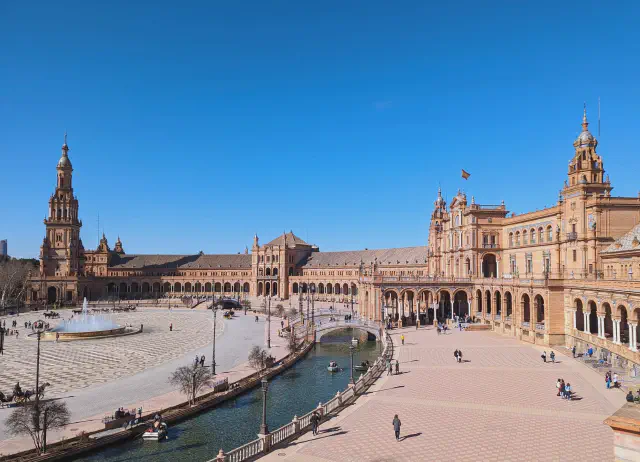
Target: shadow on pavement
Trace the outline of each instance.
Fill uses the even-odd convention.
[[[378,390],[370,391],[365,392],[363,395],[366,395],[380,392],[395,389],[402,388],[406,387],[404,385],[400,385],[400,386],[391,387]]]
[[[423,434],[421,433],[423,432],[417,432],[419,433],[415,433],[404,436],[401,440],[402,441],[403,441],[409,438],[417,437]]]

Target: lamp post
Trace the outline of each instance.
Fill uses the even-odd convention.
[[[309,319],[309,315],[310,301],[309,293],[310,289],[310,287],[308,284],[307,289],[307,320]]]
[[[270,310],[271,294],[269,294],[268,299],[268,313],[267,317],[268,323],[267,331],[268,329],[267,336],[267,348],[269,349],[271,348],[270,329]]]
[[[349,347],[350,351],[350,362],[351,366],[350,371],[350,380],[349,384],[351,385],[355,385],[354,377],[353,372],[354,368],[353,361],[353,357],[355,348],[352,343]]]
[[[213,317],[214,321],[213,324],[213,339],[212,362],[212,374],[215,375],[216,373],[216,363],[215,359],[216,345],[216,323],[217,307],[215,298],[214,294],[212,305]]]
[[[315,323],[315,318],[314,299],[315,290],[315,285],[313,285],[310,289],[311,293],[311,297],[312,315],[312,325],[316,324]]]
[[[263,378],[261,382],[263,395],[263,403],[262,422],[260,428],[260,435],[267,435],[269,432],[267,424],[266,416],[267,408],[267,402],[268,382],[266,378]]]
[[[42,332],[44,332],[44,322],[41,320],[37,320],[35,323],[35,328],[37,336],[37,351],[36,374],[35,403],[34,405],[35,415],[34,421],[36,433],[40,431],[40,417],[39,396],[40,392],[39,387],[39,373],[40,351],[40,344]]]

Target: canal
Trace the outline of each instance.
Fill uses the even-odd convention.
[[[228,451],[256,439],[262,416],[262,393],[259,387],[228,401],[209,411],[170,427],[168,439],[162,442],[144,441],[138,438],[76,460],[91,462],[106,461],[114,462],[135,461],[157,462],[171,460],[205,461],[214,458],[220,449]],[[347,387],[349,380],[350,353],[349,348],[352,332],[343,330],[325,337],[298,363],[271,381],[269,385],[267,408],[267,426],[272,431],[291,421],[294,415],[300,416],[312,410],[320,402],[325,402]],[[380,352],[379,344],[373,341],[361,341],[354,354],[354,365],[366,360],[373,362]],[[327,366],[330,360],[336,360],[342,369],[336,373],[327,372]],[[353,371],[356,381],[360,373]]]

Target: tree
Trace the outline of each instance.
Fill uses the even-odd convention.
[[[296,308],[292,306],[289,311],[291,317],[293,317],[297,314],[297,310]]]
[[[206,386],[212,384],[212,378],[211,371],[204,367],[200,367],[194,364],[193,366],[182,366],[177,368],[169,377],[169,383],[179,388],[180,391],[187,396],[190,404],[195,404],[195,399],[199,392]]]
[[[35,403],[22,406],[14,410],[5,423],[9,433],[15,436],[24,435],[30,435],[37,451],[43,454],[46,450],[46,435],[48,431],[68,425],[70,420],[70,413],[65,402],[57,401],[39,401],[37,405]]]
[[[271,367],[275,361],[275,357],[268,355],[266,350],[256,345],[252,347],[249,353],[248,358],[250,366],[257,371],[267,368]]]
[[[27,281],[31,272],[37,270],[30,260],[23,261],[15,259],[8,259],[0,263],[0,308],[5,309],[9,306],[15,305],[19,305],[24,301],[27,288]]]
[[[276,312],[278,316],[278,317],[282,318],[285,311],[285,309],[283,305],[281,304],[277,304],[275,308],[276,308]]]

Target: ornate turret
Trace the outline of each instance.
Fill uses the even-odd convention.
[[[102,237],[100,240],[99,247],[98,245],[97,251],[100,252],[109,252],[110,250],[107,239],[104,233],[103,233]]]
[[[573,144],[575,151],[574,158],[569,162],[568,175],[568,188],[584,185],[588,186],[589,190],[594,193],[604,193],[606,189],[610,189],[610,187],[604,180],[604,166],[601,158],[596,152],[598,141],[588,130],[589,123],[587,117],[586,104],[583,111],[582,130],[576,139]]]
[[[125,252],[123,248],[122,243],[119,236],[118,235],[117,241],[114,248],[114,251],[119,254],[125,254]]]
[[[253,249],[257,249],[259,246],[259,239],[257,233],[254,235],[253,244]]]

